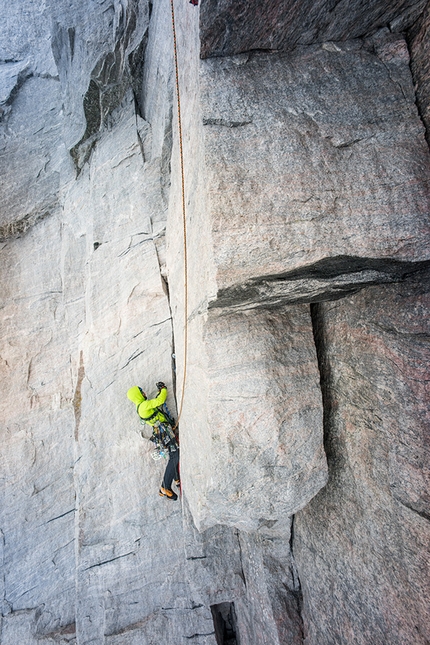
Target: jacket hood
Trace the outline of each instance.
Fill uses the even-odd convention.
[[[133,402],[136,406],[138,405],[145,400],[138,386],[132,386],[127,392],[127,396],[129,400]]]

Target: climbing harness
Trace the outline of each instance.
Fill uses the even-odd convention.
[[[177,429],[182,412],[187,372],[188,348],[188,269],[187,246],[187,227],[186,218],[185,185],[184,162],[181,111],[180,96],[178,62],[177,45],[174,5],[174,0],[170,0],[172,22],[173,42],[175,73],[177,105],[178,129],[178,135],[180,162],[182,205],[183,238],[184,260],[184,360],[183,375],[181,397],[178,413],[178,417],[173,430]]]
[[[148,417],[145,418],[140,416],[141,421],[145,422],[149,421],[154,418],[159,414],[159,409],[157,408],[154,412],[153,414]],[[137,412],[140,417],[139,411],[140,403],[138,407],[137,405]]]
[[[162,423],[158,422],[154,427],[153,433],[150,439],[156,446],[150,456],[155,460],[158,460],[163,457],[168,458],[169,454],[175,452],[178,448],[178,442],[173,430],[167,423]]]

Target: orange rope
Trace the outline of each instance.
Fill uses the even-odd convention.
[[[188,272],[187,249],[187,235],[186,214],[185,191],[185,184],[182,128],[179,81],[178,65],[177,44],[174,7],[174,0],[170,0],[172,21],[173,39],[174,58],[176,82],[177,107],[178,123],[178,133],[180,160],[182,203],[183,236],[184,258],[184,361],[183,376],[181,398],[178,413],[178,418],[174,429],[177,428],[182,413],[187,372],[188,346]]]

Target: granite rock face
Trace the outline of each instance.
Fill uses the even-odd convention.
[[[409,32],[410,48],[412,54],[411,63],[411,69],[416,85],[416,93],[417,101],[423,121],[426,127],[426,133],[427,142],[430,142],[430,66],[428,56],[430,37],[430,4],[427,4],[426,8]]]
[[[428,367],[429,155],[424,133],[428,125],[428,2],[408,0],[364,2],[236,2],[201,0],[198,6],[175,0],[187,216],[188,271],[185,277],[175,78],[170,0],[105,0],[98,2],[13,0],[0,26],[1,311],[0,490],[0,640],[3,645],[179,645],[241,645],[419,644],[428,642]],[[152,394],[159,379],[169,386],[168,404],[175,415],[182,399],[185,329],[188,335],[187,372],[180,425],[182,497],[179,503],[158,497],[165,462],[151,460],[151,444],[142,437],[137,416],[125,393],[135,383]]]
[[[429,339],[428,316],[430,282],[428,274],[416,276],[405,284],[370,288],[357,295],[338,302],[314,305],[314,314],[325,407],[325,443],[330,475],[328,484],[295,519],[294,553],[302,585],[304,601],[303,614],[306,643],[427,643],[429,639],[429,565],[428,556],[430,507],[429,490],[428,401]],[[330,594],[326,587],[330,579]]]
[[[317,42],[344,41],[364,37],[380,28],[389,27],[394,30],[403,30],[413,24],[426,6],[427,0],[396,0],[389,2],[385,0],[367,0],[356,2],[345,0],[334,2],[328,0],[306,1],[290,0],[270,1],[263,4],[257,0],[231,2],[227,0],[209,0],[202,2],[200,21],[201,54],[203,58],[214,56],[228,56],[251,50],[273,50],[288,51],[299,45],[309,45]]]
[[[1,195],[2,208],[0,222],[0,238],[24,232],[36,222],[50,215],[59,207],[60,174],[66,182],[72,169],[62,137],[63,117],[60,82],[51,47],[50,30],[50,13],[46,3],[36,3],[31,0],[11,2],[0,29],[0,77],[1,81],[0,104],[0,170],[2,178]]]
[[[66,3],[36,3],[32,0],[13,2],[1,28],[0,75],[2,90],[0,97],[0,168],[3,178],[2,211],[0,237],[6,237],[21,233],[60,207],[62,190],[88,159],[101,132],[112,125],[112,113],[120,104],[128,88],[139,89],[133,81],[134,72],[141,76],[143,46],[148,26],[148,6],[146,2],[108,2],[102,11],[95,2],[90,8],[78,0]],[[139,64],[132,57],[136,51]]]
[[[409,263],[429,259],[428,230],[430,161],[422,125],[416,110],[405,40],[380,32],[369,41],[311,47],[286,55],[257,55],[206,61],[202,64],[202,105],[209,202],[218,297],[213,306],[249,307],[334,298],[361,285],[392,280],[409,269]]]
[[[77,0],[65,3],[49,3],[50,29],[50,44],[60,80],[64,105],[64,125],[63,136],[69,150],[73,150],[74,146],[82,147],[85,143],[89,148],[97,139],[97,134],[112,126],[111,115],[122,99],[126,90],[131,86],[137,91],[135,73],[140,79],[144,50],[148,34],[149,12],[148,2],[110,0],[100,7],[98,3],[85,4]],[[76,164],[79,150],[75,149],[73,155]]]
[[[255,314],[211,315],[206,325],[204,339],[208,364],[198,363],[192,348],[189,356],[198,367],[199,383],[190,375],[190,387],[207,395],[187,399],[187,424],[183,439],[182,477],[194,519],[200,529],[219,523],[250,531],[267,525],[271,527],[294,513],[308,502],[326,481],[326,463],[322,443],[322,403],[309,308],[304,305],[293,308]],[[192,343],[196,337],[191,326]]]
[[[301,503],[286,483],[294,471],[294,460],[309,484],[300,484],[302,505],[325,481],[325,464],[315,456],[322,455],[322,433],[313,391],[317,374],[309,368],[295,390],[295,368],[305,362],[314,339],[309,318],[306,343],[296,327],[289,341],[288,325],[297,314],[282,308],[295,303],[334,300],[367,285],[400,280],[429,262],[428,228],[430,159],[422,122],[416,109],[405,38],[382,29],[368,39],[302,47],[289,54],[249,54],[205,60],[181,67],[183,87],[200,87],[200,95],[190,92],[182,96],[185,131],[184,152],[188,183],[186,187],[188,219],[193,224],[189,233],[189,350],[188,395],[183,402],[186,427],[183,474],[193,516],[200,529],[219,521],[250,530],[262,519],[278,519],[270,507],[291,514]],[[182,289],[182,239],[175,234],[181,227],[179,184],[172,184],[169,260],[176,341],[183,348]],[[284,422],[288,440],[276,439],[292,470],[276,457],[263,466],[273,470],[273,484],[285,483],[276,491],[265,486],[258,459],[243,457],[254,445],[264,462],[271,442],[270,431]],[[199,49],[196,25],[188,46]],[[304,436],[302,422],[309,432],[303,445],[293,439]],[[278,405],[292,414],[276,416]],[[242,424],[256,428],[245,437]],[[235,478],[241,483],[235,492]],[[174,166],[173,178],[180,170]]]
[[[70,402],[73,396],[73,384],[70,371],[70,354],[73,350],[65,319],[67,314],[62,301],[60,257],[52,263],[53,240],[60,240],[60,222],[54,217],[41,223],[35,230],[34,238],[26,237],[2,249],[2,284],[9,286],[3,292],[1,333],[2,427],[1,479],[2,485],[1,523],[2,535],[2,643],[33,642],[36,633],[45,634],[68,628],[75,623],[74,598],[74,525],[75,495],[73,483],[74,450],[73,445],[74,417]],[[37,273],[34,268],[42,257],[44,261]]]

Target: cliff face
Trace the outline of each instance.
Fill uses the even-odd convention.
[[[192,643],[413,645],[429,643],[428,311],[429,307],[429,3],[421,1],[219,2],[200,0],[200,6],[175,1],[187,222],[188,295],[185,303],[183,220],[170,0],[38,3],[15,1],[0,28],[1,227],[2,341],[0,356],[2,438],[0,535],[1,643],[5,645]],[[138,417],[126,397],[127,388],[138,383],[151,394],[160,378],[169,386],[168,405],[175,411],[184,386],[185,307],[187,303],[188,362],[180,427],[182,502],[162,500],[157,494],[165,463],[151,461],[151,444],[140,437]]]

